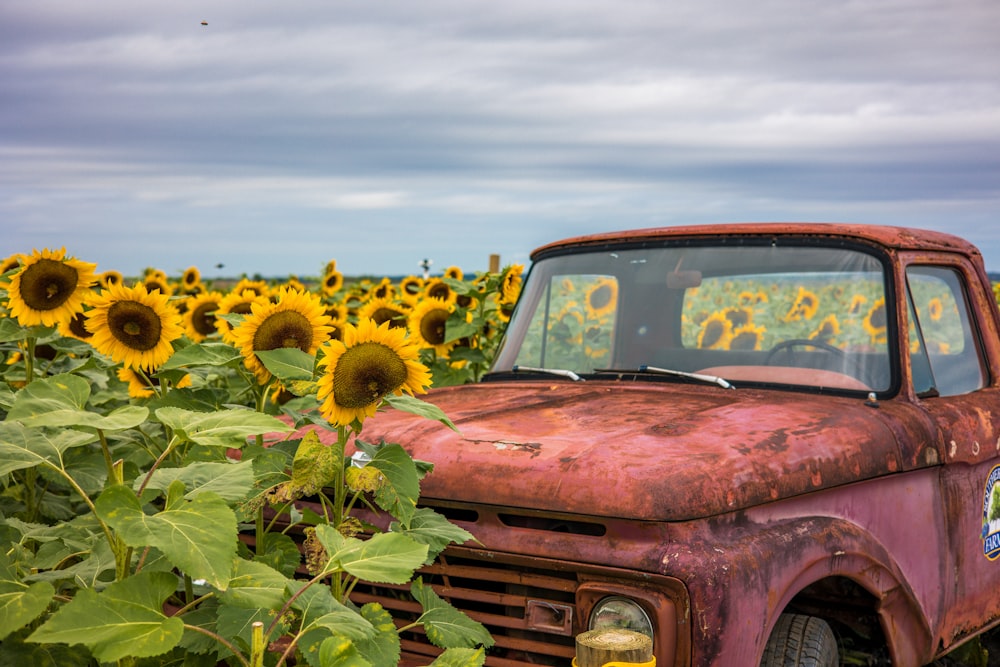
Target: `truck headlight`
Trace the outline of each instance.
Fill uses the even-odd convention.
[[[643,607],[633,600],[620,596],[610,596],[602,599],[595,605],[590,615],[588,626],[590,630],[601,629],[626,629],[644,634],[652,639],[654,638],[654,631],[652,622]]]

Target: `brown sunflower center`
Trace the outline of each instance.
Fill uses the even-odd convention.
[[[46,311],[58,308],[69,299],[76,289],[78,281],[78,274],[76,269],[64,262],[43,258],[23,269],[20,275],[20,295],[25,304],[32,309],[38,311]]]
[[[82,339],[86,339],[89,338],[94,334],[86,329],[85,323],[87,320],[87,315],[82,311],[75,314],[69,322],[69,329],[75,337]]]
[[[347,349],[340,358],[334,370],[333,385],[333,394],[335,402],[342,407],[352,409],[362,408],[371,405],[403,385],[407,378],[407,370],[405,362],[389,347],[380,343],[366,342]]]
[[[606,285],[600,285],[593,290],[590,295],[590,305],[595,310],[601,310],[605,308],[610,304],[612,296],[612,291],[610,287]]]
[[[442,345],[445,341],[446,323],[449,315],[448,311],[443,309],[435,309],[428,312],[420,321],[420,333],[424,340],[433,345]]]
[[[428,288],[427,293],[428,296],[434,298],[439,298],[447,300],[451,294],[451,289],[447,284],[441,283],[437,283]]]
[[[298,348],[305,352],[309,352],[313,341],[313,332],[311,324],[306,316],[296,311],[287,310],[274,313],[266,318],[258,328],[254,336],[253,347],[254,351],[263,351],[284,348]]]
[[[151,307],[135,301],[119,301],[112,304],[108,309],[107,320],[109,329],[114,337],[125,346],[133,350],[146,351],[154,348],[159,344],[162,330],[162,323],[156,311]]]
[[[216,317],[215,312],[218,308],[218,303],[211,301],[198,305],[192,312],[192,327],[201,335],[208,336],[216,331],[215,324]]]
[[[405,318],[403,313],[395,309],[387,307],[383,307],[375,310],[371,315],[371,319],[380,325],[388,321],[391,328],[405,327]]]

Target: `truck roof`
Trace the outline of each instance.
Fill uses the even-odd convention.
[[[552,250],[576,246],[580,247],[649,240],[664,240],[674,238],[691,238],[698,237],[715,238],[728,235],[797,235],[838,237],[865,241],[899,250],[930,250],[955,251],[973,255],[981,254],[975,246],[962,238],[943,232],[908,227],[851,223],[811,222],[739,222],[635,229],[577,236],[546,244],[535,249],[531,255],[533,259]]]

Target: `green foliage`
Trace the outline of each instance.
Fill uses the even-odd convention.
[[[348,471],[360,464],[344,454],[355,433],[351,428],[333,429],[314,413],[315,357],[294,349],[260,354],[273,379],[300,396],[280,407],[268,400],[272,385],[260,385],[241,365],[240,351],[222,342],[183,343],[159,371],[151,398],[130,398],[115,366],[83,344],[41,327],[21,328],[9,319],[0,319],[0,354],[11,359],[43,342],[58,352],[44,367],[10,362],[0,373],[0,664],[98,665],[280,666],[292,660],[315,667],[382,666],[399,662],[400,636],[392,615],[378,604],[354,605],[350,593],[362,582],[405,586],[449,544],[470,541],[473,536],[429,509],[417,509],[421,480],[431,464],[413,460],[400,445],[353,442],[369,458],[367,477],[377,483],[370,490],[347,484]],[[486,630],[417,582],[411,593],[423,610],[416,622],[443,651],[435,665],[481,665],[491,640]],[[387,398],[394,407],[455,427],[436,407],[408,396]],[[387,515],[383,533],[355,517],[356,508]],[[303,425],[313,425],[302,437],[289,435]],[[464,336],[476,333],[464,324],[454,330]],[[289,536],[296,532],[307,535],[303,546]],[[192,386],[180,389],[175,385],[188,376]],[[468,366],[481,369],[485,356]],[[322,442],[316,431],[331,429]]]

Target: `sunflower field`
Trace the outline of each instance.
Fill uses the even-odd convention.
[[[195,266],[174,279],[153,268],[130,280],[54,249],[9,256],[0,270],[0,664],[246,666],[305,664],[322,667],[396,664],[400,651],[399,625],[420,628],[442,650],[434,665],[480,665],[493,640],[483,626],[452,607],[414,574],[449,544],[474,538],[430,509],[417,507],[420,480],[433,463],[414,461],[398,443],[370,444],[360,439],[364,421],[388,405],[455,427],[434,406],[417,398],[431,386],[476,381],[487,368],[519,292],[523,266],[467,278],[455,267],[441,277],[346,281],[332,260],[315,280],[204,282]],[[348,597],[359,581],[407,586],[419,611],[400,621],[375,603],[357,607]],[[387,517],[384,533],[356,515],[358,508]]]

